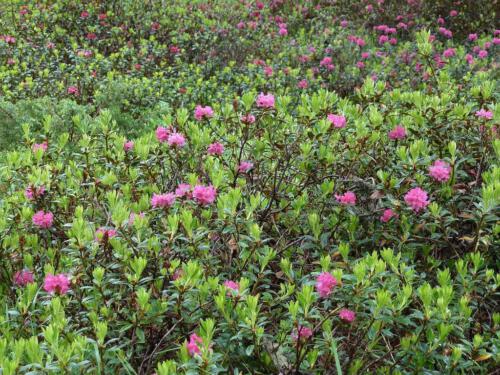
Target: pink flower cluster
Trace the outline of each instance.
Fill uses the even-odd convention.
[[[151,204],[153,208],[159,208],[157,207],[166,208],[170,207],[175,203],[176,197],[177,196],[173,193],[166,193],[164,194],[153,194],[151,201]]]
[[[383,213],[381,217],[380,216],[380,221],[384,222],[385,223],[389,222],[391,219],[397,217],[397,214],[391,209],[385,209]]]
[[[39,144],[35,143],[32,147],[32,151],[35,152],[39,150],[42,150],[44,152],[46,151],[48,147],[48,143],[46,141]]]
[[[44,287],[43,287],[45,291],[52,294],[56,293],[62,295],[66,294],[70,288],[70,281],[68,277],[64,274],[60,274],[56,275],[48,274],[45,278],[44,283]]]
[[[400,125],[397,125],[395,128],[390,131],[388,135],[391,140],[397,140],[404,139],[406,136],[406,132],[405,128]]]
[[[451,172],[451,168],[449,164],[441,160],[436,160],[433,165],[432,164],[429,168],[429,175],[435,180],[439,182],[443,182],[447,181],[450,177]]]
[[[272,94],[268,94],[260,93],[257,98],[256,105],[257,103],[257,107],[262,108],[274,108],[275,106],[275,99],[273,95]]]
[[[108,228],[102,227],[98,229],[97,230],[95,234],[95,240],[98,242],[105,242],[109,239],[114,237],[117,235],[117,231],[112,228]]]
[[[338,283],[336,279],[328,272],[323,272],[317,277],[316,282],[316,289],[319,294],[322,298],[325,298],[329,296],[333,290],[333,289]]]
[[[45,194],[46,189],[43,185],[38,187],[31,185],[25,189],[25,190],[24,194],[27,200],[34,200],[39,197]]]
[[[32,272],[28,270],[23,270],[15,272],[13,279],[14,283],[19,286],[24,286],[30,283],[34,283],[34,276]]]
[[[297,329],[294,329],[294,330],[291,335],[292,339],[295,341],[307,339],[313,335],[313,330],[308,327],[299,325]]]
[[[355,205],[356,203],[356,196],[354,192],[348,191],[345,193],[340,195],[336,194],[335,197],[337,201],[343,205]]]
[[[195,333],[191,334],[190,337],[189,342],[186,344],[188,351],[191,356],[198,355],[202,352],[199,346],[203,341],[201,337],[200,337]]]
[[[346,322],[351,323],[355,320],[356,315],[354,311],[347,309],[342,309],[341,311],[340,309],[339,315],[340,319],[341,319]]]
[[[327,117],[328,121],[336,128],[344,128],[346,125],[346,120],[345,116],[341,115],[333,114],[328,114]]]
[[[224,151],[224,146],[220,143],[216,142],[211,144],[210,144],[207,150],[207,154],[210,155],[222,155]]]
[[[428,199],[428,195],[422,188],[416,187],[407,192],[404,198],[406,204],[412,208],[417,213],[426,208],[430,202]]]
[[[213,117],[214,113],[213,109],[209,106],[202,107],[201,105],[197,105],[195,109],[194,116],[196,120],[200,121],[205,118],[208,119],[212,117]]]
[[[493,117],[493,112],[485,110],[486,109],[481,109],[478,111],[476,111],[475,115],[478,117],[483,118],[487,120],[491,120]]]
[[[50,212],[45,212],[41,210],[33,214],[32,221],[34,225],[40,228],[47,229],[53,226],[53,214]]]
[[[223,284],[225,287],[229,289],[228,294],[230,297],[232,294],[233,293],[238,293],[239,291],[239,283],[236,282],[231,280],[226,280]]]
[[[172,127],[165,128],[160,126],[156,130],[155,134],[157,139],[161,144],[167,142],[170,146],[174,147],[178,147],[180,148],[185,146],[186,142],[185,137],[180,133],[174,132]]]
[[[214,202],[216,198],[217,192],[215,188],[213,186],[209,185],[209,186],[198,185],[194,187],[192,194],[193,197],[196,202],[202,205],[208,205]]]
[[[250,171],[253,167],[255,165],[251,162],[247,161],[242,161],[238,167],[238,172],[242,173],[246,173]]]

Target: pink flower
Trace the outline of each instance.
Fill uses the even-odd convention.
[[[380,222],[381,221],[385,223],[389,222],[393,217],[397,217],[397,214],[391,209],[388,209],[384,210],[383,214],[380,218]]]
[[[487,120],[491,120],[493,117],[493,112],[485,110],[486,109],[481,109],[474,114],[478,117],[479,117],[483,118]]]
[[[216,198],[217,191],[216,190],[212,185],[206,186],[200,185],[196,185],[198,186],[195,186],[192,193],[193,197],[197,203],[204,205],[208,205],[214,202]]]
[[[89,12],[85,10],[81,12],[80,17],[83,19],[87,18],[89,16]]]
[[[210,144],[207,150],[207,153],[210,155],[222,155],[224,151],[224,146],[220,143],[216,142],[211,144]]]
[[[279,35],[284,36],[288,35],[288,32],[286,28],[280,28],[279,31]]]
[[[28,270],[22,270],[16,272],[13,279],[14,283],[19,286],[24,286],[30,283],[34,283],[34,276],[32,272]]]
[[[115,237],[117,235],[117,231],[116,230],[112,228],[108,229],[104,227],[100,227],[100,228],[96,230],[95,236],[95,240],[99,242],[106,241],[107,239]]]
[[[155,21],[155,23],[154,21],[151,25],[151,30],[154,31],[158,31],[160,28],[160,23]]]
[[[38,144],[33,144],[32,148],[33,152],[36,152],[38,150],[42,150],[44,152],[46,151],[48,147],[48,144],[45,140],[45,142]]]
[[[344,20],[343,19],[340,23],[340,24],[342,28],[346,28],[348,25],[348,21]]]
[[[435,180],[439,182],[442,182],[446,181],[450,178],[451,170],[450,165],[447,163],[441,160],[436,160],[433,165],[429,167],[429,175]]]
[[[187,342],[187,347],[188,351],[191,356],[198,355],[202,352],[198,344],[200,344],[204,341],[199,336],[194,333],[190,335],[190,339],[188,343]]]
[[[451,10],[449,14],[451,17],[454,17],[458,15],[458,11],[455,10]]]
[[[450,49],[446,49],[443,53],[443,57],[448,58],[455,56],[456,52],[457,51],[453,48],[448,48]]]
[[[327,118],[335,128],[344,128],[346,125],[346,120],[345,116],[341,115],[332,114],[328,114]]]
[[[275,99],[273,95],[271,94],[266,94],[260,93],[257,98],[257,99],[256,103],[259,108],[274,108],[275,106]]]
[[[238,293],[239,291],[239,283],[236,282],[231,280],[227,280],[222,284],[227,288],[231,290],[228,293],[229,296],[230,294],[235,292]]]
[[[294,329],[291,335],[291,336],[294,341],[298,341],[300,339],[306,339],[312,336],[313,335],[313,331],[309,328],[304,326],[299,325],[298,328],[299,329]]]
[[[171,130],[169,126],[169,128],[161,127],[161,126],[157,128],[155,133],[156,137],[156,138],[159,142],[163,143],[167,141],[170,134],[171,134]]]
[[[400,125],[397,125],[394,129],[390,131],[388,135],[391,140],[397,140],[404,139],[406,136],[406,132],[405,128]]]
[[[420,211],[426,208],[430,202],[428,199],[428,195],[425,191],[418,187],[416,187],[407,192],[404,198],[406,204],[410,206],[413,210],[418,213]]]
[[[186,142],[184,137],[182,134],[175,132],[168,136],[168,140],[167,141],[170,146],[177,147],[182,147],[184,146]]]
[[[200,121],[204,118],[208,119],[209,118],[213,117],[214,112],[212,108],[209,106],[202,107],[201,105],[197,105],[195,109],[195,113],[194,115],[196,120]]]
[[[255,116],[251,114],[246,114],[248,115],[244,115],[241,117],[241,121],[246,124],[252,124],[254,123],[256,119]]]
[[[42,196],[45,192],[46,191],[44,186],[43,185],[39,187],[33,186],[29,186],[25,189],[25,193],[24,194],[27,200],[33,200],[37,198],[38,197]]]
[[[123,148],[124,146],[124,150],[128,152],[129,151],[133,149],[134,147],[134,142],[132,141],[127,141],[126,143],[125,141]]]
[[[254,165],[252,162],[244,161],[242,162],[241,162],[238,168],[238,171],[241,173],[246,173],[252,169]]]
[[[339,315],[340,319],[341,319],[346,322],[351,323],[355,320],[356,315],[355,312],[348,309],[342,309],[341,311],[340,309]]]
[[[344,205],[355,205],[356,203],[356,196],[354,192],[349,191],[341,195],[335,195],[336,200],[340,203]]]
[[[368,52],[364,52],[361,54],[361,58],[364,59],[368,59],[370,57],[370,53]]]
[[[270,66],[265,66],[264,69],[264,74],[268,77],[272,76],[273,72],[273,68]]]
[[[476,33],[472,33],[468,35],[468,40],[471,41],[476,41],[478,39],[478,35]]]
[[[299,87],[297,88],[306,89],[308,86],[308,81],[304,79],[300,81],[299,81],[297,85]]]
[[[153,194],[151,201],[151,204],[153,208],[161,207],[164,208],[170,207],[174,204],[176,199],[176,195],[173,193],[168,193],[164,194]]]
[[[97,39],[97,35],[94,33],[88,33],[86,37],[89,40],[93,40]]]
[[[53,226],[53,214],[50,212],[45,212],[41,210],[33,214],[32,221],[34,225],[40,228],[47,229]]]
[[[478,57],[482,59],[487,57],[488,56],[488,52],[485,50],[480,50],[478,53]]]
[[[328,297],[331,293],[333,289],[337,284],[338,283],[336,279],[328,272],[323,272],[317,277],[316,282],[316,289],[322,298]]]
[[[359,60],[356,64],[356,65],[359,69],[363,69],[365,66],[364,62],[360,61]]]
[[[49,274],[45,277],[44,284],[44,290],[49,293],[54,294],[52,293],[57,293],[61,295],[66,294],[69,289],[70,282],[67,276],[63,274],[54,275]]]
[[[180,198],[185,197],[190,198],[191,196],[191,185],[189,184],[188,184],[183,183],[179,184],[175,191],[175,195]]]
[[[381,35],[378,40],[379,44],[381,45],[386,43],[389,42],[389,37],[386,35]]]
[[[465,59],[469,65],[473,64],[474,63],[474,59],[472,55],[470,54],[466,54],[465,57]]]

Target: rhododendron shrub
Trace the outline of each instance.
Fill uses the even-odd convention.
[[[2,15],[0,127],[10,147],[0,152],[0,373],[37,373],[238,374],[493,373],[498,367],[499,234],[500,154],[497,76],[498,32],[490,27],[488,13],[474,25],[468,24],[469,2],[438,6],[431,2],[194,1],[174,0],[165,7],[163,2],[115,2],[29,2]]]

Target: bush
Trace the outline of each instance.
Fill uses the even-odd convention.
[[[500,30],[492,30],[494,14],[486,6],[479,12],[468,3],[428,2],[234,1],[156,1],[84,2],[44,0],[1,10],[0,61],[1,92],[0,119],[0,367],[2,374],[33,373],[242,374],[325,374],[493,373],[499,365],[499,244],[500,154],[497,61]]]

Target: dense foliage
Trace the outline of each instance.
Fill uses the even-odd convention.
[[[27,5],[13,3],[1,9],[0,62],[1,91],[0,108],[1,155],[0,172],[0,368],[3,374],[29,373],[236,374],[490,373],[500,365],[499,260],[500,141],[497,69],[500,31],[494,29],[494,1],[477,10],[470,2],[366,1],[353,5],[345,1],[162,1],[84,2],[44,0]]]

